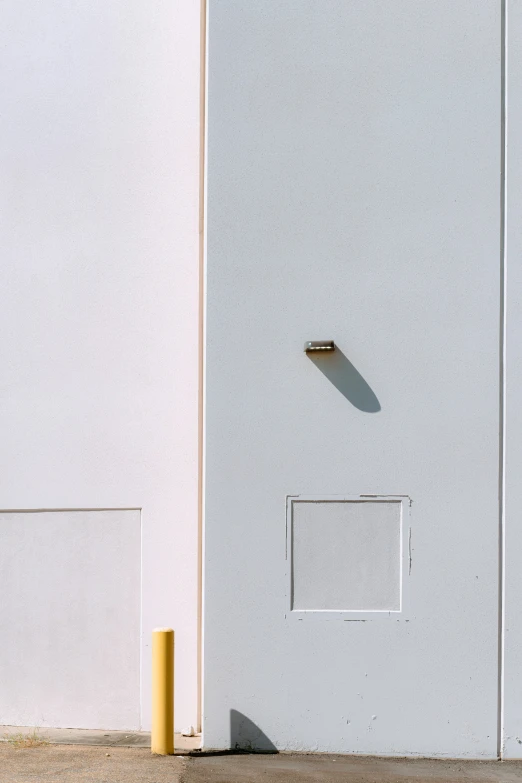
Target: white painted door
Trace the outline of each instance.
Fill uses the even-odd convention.
[[[204,746],[249,746],[366,753],[493,757],[497,752],[499,355],[501,3],[483,0],[209,0],[205,498]],[[309,340],[335,340],[337,351],[306,355],[302,346]]]

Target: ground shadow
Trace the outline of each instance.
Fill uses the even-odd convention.
[[[230,709],[230,746],[232,750],[238,751],[260,753],[278,753],[277,748],[273,743],[256,724],[240,712],[234,709]]]
[[[372,389],[355,367],[337,346],[333,352],[308,353],[307,355],[310,360],[341,393],[355,407],[364,412],[375,413],[381,410],[380,402]]]

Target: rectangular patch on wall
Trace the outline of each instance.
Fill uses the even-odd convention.
[[[134,730],[140,728],[140,639],[141,513],[139,509],[64,510],[0,512],[0,626],[3,640],[0,650],[0,677],[2,696],[0,703],[0,724],[32,726]]]
[[[287,557],[289,561],[290,593],[290,610],[292,614],[338,614],[349,620],[348,615],[371,617],[400,613],[404,607],[404,572],[408,565],[404,543],[404,517],[409,504],[399,497],[305,498],[301,496],[288,498],[287,543]]]

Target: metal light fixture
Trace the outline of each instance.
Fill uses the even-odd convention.
[[[317,352],[330,352],[335,350],[335,344],[333,340],[328,340],[324,341],[307,341],[304,346],[304,352],[308,353]]]

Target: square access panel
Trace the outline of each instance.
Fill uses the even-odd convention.
[[[405,579],[409,570],[409,528],[405,527],[409,509],[409,498],[390,496],[310,497],[288,497],[287,514],[287,558],[289,578],[290,615],[302,619],[313,616],[326,618],[361,619],[396,616],[404,611]]]

